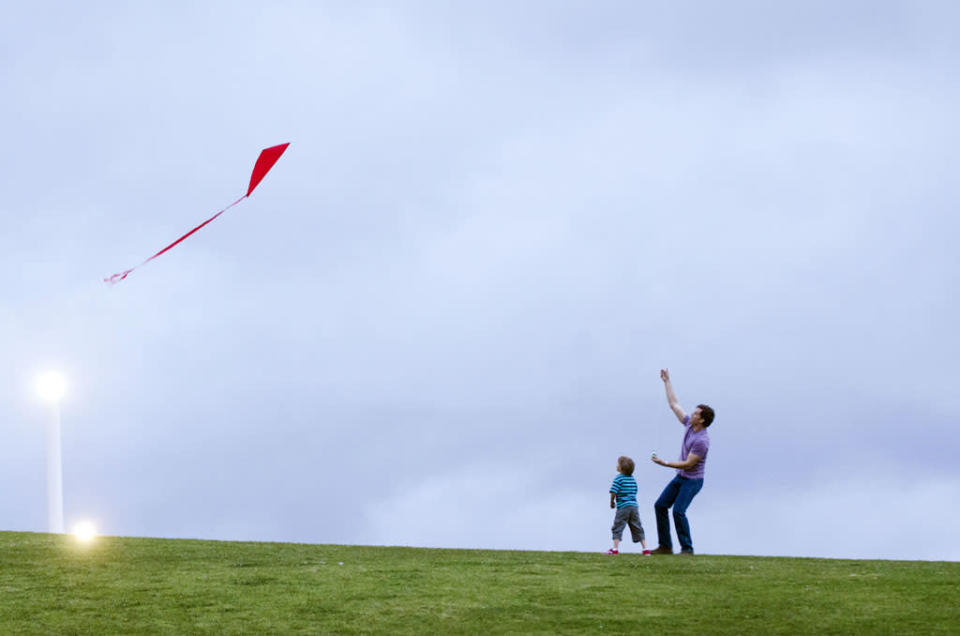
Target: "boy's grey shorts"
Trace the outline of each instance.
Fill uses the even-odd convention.
[[[617,509],[612,529],[612,539],[622,540],[624,526],[629,524],[633,542],[636,543],[645,539],[644,531],[639,516],[638,507],[634,506],[625,507]]]

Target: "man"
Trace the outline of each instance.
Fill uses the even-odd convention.
[[[665,386],[667,399],[671,409],[686,429],[681,449],[680,461],[674,462],[665,461],[654,455],[651,460],[659,465],[677,469],[677,474],[665,488],[655,504],[655,508],[659,545],[652,554],[674,554],[667,510],[673,505],[673,515],[682,554],[690,555],[694,553],[686,510],[703,485],[705,464],[710,441],[706,430],[714,420],[714,409],[701,403],[689,416],[680,406],[673,389],[668,370],[664,369],[659,372]]]

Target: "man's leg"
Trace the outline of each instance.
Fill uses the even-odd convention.
[[[687,479],[682,481],[678,494],[675,499],[673,510],[673,515],[677,533],[681,548],[681,552],[686,553],[693,553],[692,539],[690,531],[689,522],[686,515],[686,511],[693,499],[703,486],[703,479]]]
[[[680,480],[678,475],[666,486],[658,499],[655,503],[655,508],[659,547],[672,550],[672,542],[670,531],[668,512],[669,507],[674,504],[679,492],[680,486]]]

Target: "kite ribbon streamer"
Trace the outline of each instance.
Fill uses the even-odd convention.
[[[138,265],[134,267],[112,275],[103,279],[107,283],[114,284],[124,279],[137,268],[156,258],[171,249],[233,207],[249,196],[277,161],[289,145],[289,143],[285,143],[262,150],[255,164],[251,177],[247,193],[211,217],[189,231]]]

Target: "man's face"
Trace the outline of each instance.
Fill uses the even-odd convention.
[[[690,425],[703,425],[703,418],[701,408],[697,407],[691,415],[690,420]]]

